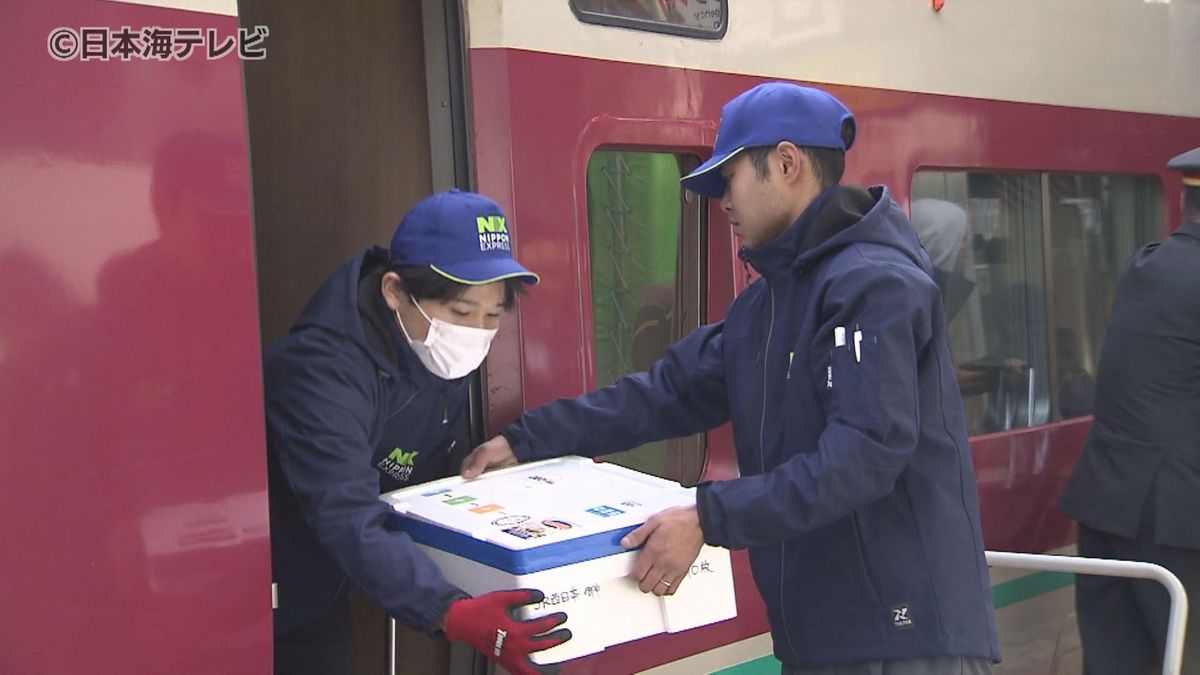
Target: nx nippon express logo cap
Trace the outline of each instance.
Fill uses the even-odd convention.
[[[706,197],[721,197],[727,185],[719,170],[720,166],[746,148],[775,145],[788,140],[796,145],[847,150],[853,145],[855,130],[853,114],[837,99],[821,89],[782,82],[769,82],[754,86],[723,105],[720,123],[711,158],[681,180],[684,187]],[[850,127],[844,141],[842,130],[847,121]]]
[[[456,282],[477,285],[510,278],[519,278],[529,284],[538,283],[539,277],[515,261],[512,256],[510,230],[511,225],[495,202],[480,194],[453,189],[426,197],[411,208],[396,229],[390,245],[390,258],[393,265],[428,265],[436,272]]]

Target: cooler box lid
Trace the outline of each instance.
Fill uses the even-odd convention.
[[[406,488],[380,495],[396,512],[391,525],[408,533],[415,541],[514,574],[525,574],[624,552],[619,540],[654,514],[669,507],[695,504],[694,488],[684,488],[676,483],[612,464],[598,463],[586,458],[571,456],[529,463],[486,473],[471,482],[456,476]]]

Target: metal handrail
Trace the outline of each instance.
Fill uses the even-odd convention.
[[[1188,602],[1186,592],[1180,580],[1172,572],[1161,566],[1153,563],[1070,556],[989,551],[984,551],[988,566],[1118,577],[1151,579],[1165,586],[1170,596],[1170,606],[1162,674],[1167,675],[1180,675],[1188,610]]]

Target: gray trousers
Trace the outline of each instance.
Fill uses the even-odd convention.
[[[987,659],[972,657],[942,657],[933,658],[859,662],[821,668],[800,668],[783,665],[781,675],[991,675],[993,671],[992,662]]]
[[[1170,600],[1166,589],[1153,580],[1078,575],[1076,579],[1076,607],[1087,675],[1138,675],[1159,672],[1165,644]],[[1192,604],[1200,602],[1200,551],[1162,546],[1152,543],[1153,532],[1144,531],[1138,539],[1129,539],[1095,530],[1080,523],[1077,549],[1081,556],[1153,562],[1167,568],[1180,578]],[[1200,673],[1200,620],[1194,610],[1187,623],[1182,673],[1189,675]]]

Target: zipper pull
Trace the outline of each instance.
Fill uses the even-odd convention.
[[[448,403],[446,398],[444,396],[443,403],[443,417],[442,424],[445,425],[448,423]]]

